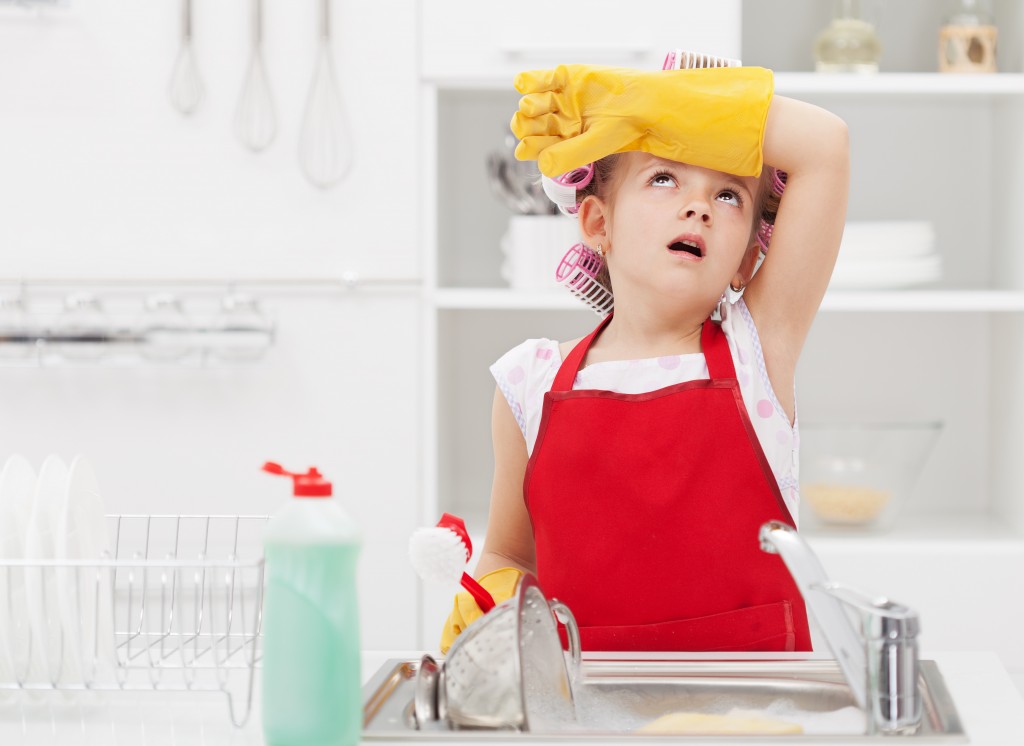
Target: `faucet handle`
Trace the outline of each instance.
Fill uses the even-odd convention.
[[[893,641],[915,639],[920,631],[919,614],[911,608],[882,596],[873,597],[845,584],[833,582],[817,585],[815,589],[826,593],[861,613],[862,617],[862,633],[866,640],[888,640]]]

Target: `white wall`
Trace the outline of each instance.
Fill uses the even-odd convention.
[[[417,277],[416,221],[409,184],[416,182],[414,13],[412,1],[333,0],[336,62],[356,146],[355,170],[333,190],[322,191],[306,183],[298,165],[298,133],[314,62],[318,2],[265,0],[265,51],[278,114],[278,137],[266,153],[252,154],[233,139],[232,120],[248,59],[249,0],[195,1],[193,33],[207,97],[193,117],[181,117],[168,102],[168,85],[178,48],[178,1],[69,0],[45,12],[0,5],[0,294],[9,293],[26,277],[31,304],[53,303],[55,288],[33,289],[32,278],[223,279],[337,278],[346,270],[386,280]],[[290,484],[257,471],[266,458],[297,468],[319,465],[366,532],[360,572],[364,647],[413,647],[416,584],[404,548],[417,519],[418,466],[416,445],[419,291],[412,285],[328,293],[291,287],[270,291],[263,307],[277,322],[276,344],[264,360],[248,366],[183,367],[154,365],[26,368],[0,367],[0,458],[21,451],[38,465],[48,452],[91,455],[111,512],[198,513],[266,513],[290,493]]]

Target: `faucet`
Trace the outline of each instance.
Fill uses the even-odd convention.
[[[846,586],[830,582],[820,561],[803,538],[790,526],[777,520],[762,524],[759,533],[760,548],[765,552],[780,555],[819,626],[860,708],[866,714],[868,734],[911,734],[919,728],[922,716],[922,701],[918,684],[919,673],[917,636],[919,631],[919,616],[914,610],[882,597],[873,598]],[[845,606],[859,614],[861,624],[858,632]]]

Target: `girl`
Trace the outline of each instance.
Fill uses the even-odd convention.
[[[578,618],[584,650],[810,650],[804,602],[779,558],[759,551],[759,525],[772,519],[794,524],[798,506],[795,367],[834,266],[845,218],[849,167],[847,128],[835,115],[809,104],[772,95],[771,71],[754,68],[655,72],[572,65],[517,77],[522,99],[512,128],[521,142],[516,156],[536,159],[549,177],[596,160],[594,180],[577,197],[581,240],[604,257],[615,309],[589,336],[574,341],[529,340],[510,351],[491,368],[497,382],[492,414],[495,471],[486,541],[475,572],[499,602],[511,595],[522,572],[535,573],[547,595],[563,600]],[[458,596],[442,638],[442,651],[481,613],[467,593]]]

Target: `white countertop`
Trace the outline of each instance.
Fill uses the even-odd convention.
[[[231,726],[226,698],[219,693],[141,692],[91,692],[72,695],[58,692],[29,693],[0,691],[0,743],[6,745],[23,744],[27,746],[76,746],[80,744],[148,746],[263,744],[256,702],[252,716],[243,729]],[[970,743],[979,746],[1002,746],[1018,742],[1024,730],[1024,700],[994,653],[943,653],[922,656],[936,661],[954,700]],[[417,661],[421,654],[397,651],[366,651],[363,656],[363,679],[368,679],[390,657]],[[720,738],[686,739],[687,744],[724,746],[745,741]],[[483,737],[478,741],[458,740],[462,746],[494,743]],[[810,746],[824,742],[800,740]],[[366,743],[386,744],[390,742],[373,740]]]

